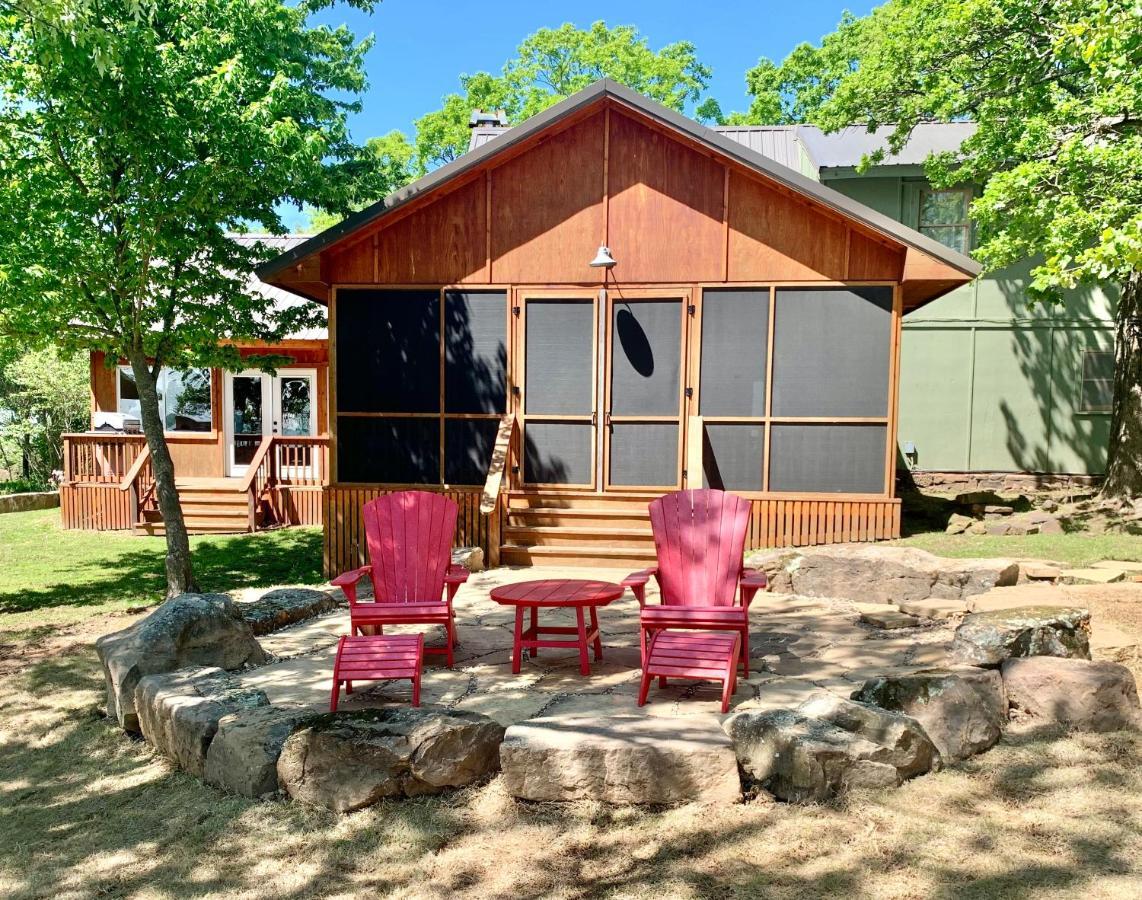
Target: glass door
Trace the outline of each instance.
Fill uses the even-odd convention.
[[[307,437],[316,435],[316,372],[312,370],[281,370],[271,380],[271,391],[273,407],[272,431],[282,438],[275,445],[278,478],[284,481],[312,480],[319,477],[317,455],[312,444],[301,441],[289,442],[288,438]]]
[[[270,406],[267,381],[269,377],[260,372],[251,371],[235,374],[227,373],[225,381],[225,420],[227,427],[228,461],[228,474],[232,477],[245,475],[264,438],[271,433]]]
[[[316,435],[316,371],[284,369],[273,375],[254,370],[227,374],[225,382],[225,416],[228,451],[228,475],[239,478],[246,473],[264,439],[273,434],[291,438]],[[312,477],[316,475],[312,447],[307,444],[289,445],[287,440],[279,450],[279,472],[284,465],[297,476]]]
[[[597,416],[597,302],[594,294],[565,293],[526,297],[522,299],[523,371],[522,383],[523,483],[527,486],[595,488]]]
[[[624,295],[617,290],[610,290],[607,299],[607,348],[606,397],[604,420],[604,483],[606,489],[672,489],[681,486],[682,422],[685,401],[683,387],[687,297]]]

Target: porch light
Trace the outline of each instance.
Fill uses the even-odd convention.
[[[610,269],[616,265],[616,260],[612,257],[611,252],[607,246],[601,244],[595,257],[588,265],[592,267],[600,267]]]

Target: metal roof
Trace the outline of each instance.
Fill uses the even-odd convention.
[[[715,126],[714,131],[778,163],[806,174],[806,163],[813,165],[798,137],[796,128],[792,126]]]
[[[261,280],[253,273],[247,283],[246,292],[259,294],[270,299],[277,310],[286,309],[315,302]],[[248,246],[259,242],[283,252],[288,251],[305,243],[313,236],[295,234],[284,236],[278,236],[266,234],[244,234],[230,234],[235,242]],[[328,337],[327,327],[302,329],[298,332],[287,335],[287,339],[300,340],[324,340]]]
[[[608,98],[725,156],[764,175],[770,179],[831,209],[846,218],[863,224],[927,255],[970,277],[976,277],[982,269],[974,260],[840,193],[785,165],[781,164],[610,79],[601,79],[583,90],[557,103],[493,140],[447,164],[321,233],[286,251],[257,270],[259,277],[267,279],[305,258],[330,246],[361,227],[372,223],[424,194],[465,173],[581,109]]]
[[[825,133],[815,126],[794,126],[814,163],[819,169],[856,167],[866,155],[887,147],[888,138],[896,128],[890,125],[880,127],[870,134],[864,126],[850,126],[834,133]],[[888,154],[878,166],[922,165],[932,153],[954,152],[977,130],[977,124],[969,122],[949,122],[945,123],[921,123],[914,128],[907,143],[898,154]]]

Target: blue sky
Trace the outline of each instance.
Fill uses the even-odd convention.
[[[377,40],[367,59],[369,90],[362,98],[363,110],[351,120],[354,137],[360,141],[398,128],[411,135],[413,119],[438,107],[443,95],[458,90],[458,75],[484,70],[497,73],[526,36],[543,27],[557,27],[567,21],[583,28],[600,19],[611,25],[635,24],[654,50],[679,39],[694,42],[700,59],[714,71],[709,93],[720,101],[725,112],[748,107],[743,74],[763,55],[780,60],[800,41],[816,41],[834,28],[845,8],[863,16],[876,4],[869,0],[742,0],[738,2],[665,0],[552,2],[516,0],[484,0],[480,2],[405,0],[382,0],[371,15],[340,5],[321,13],[316,20],[330,24],[347,24],[359,37],[372,32]]]

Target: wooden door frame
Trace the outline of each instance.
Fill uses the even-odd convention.
[[[598,368],[600,363],[598,339],[601,303],[598,289],[575,286],[563,290],[547,287],[536,289],[521,287],[513,289],[512,307],[520,312],[514,316],[516,325],[512,347],[516,351],[512,366],[513,406],[520,428],[520,447],[518,485],[522,490],[563,491],[578,493],[597,493],[599,489],[597,478],[597,444],[599,424]],[[527,302],[531,300],[561,300],[590,301],[592,305],[592,406],[594,411],[591,416],[547,415],[532,416],[539,421],[559,422],[587,420],[591,427],[591,482],[587,484],[564,484],[527,481],[526,462],[526,391],[526,340]]]
[[[688,362],[690,347],[689,309],[693,295],[690,287],[668,288],[641,287],[624,289],[617,287],[605,289],[604,315],[607,339],[603,373],[605,391],[602,406],[603,451],[601,492],[667,492],[683,488],[683,472],[686,467],[684,457],[687,412]],[[635,423],[668,423],[676,420],[678,427],[678,445],[676,451],[676,481],[671,485],[614,485],[610,484],[611,427],[616,421],[611,413],[612,401],[614,345],[613,314],[615,300],[641,302],[659,300],[678,300],[680,304],[680,327],[678,409],[677,416],[623,416],[617,421]]]

